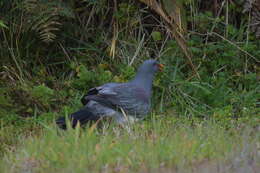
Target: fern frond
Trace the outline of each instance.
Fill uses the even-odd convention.
[[[62,17],[73,18],[74,18],[74,16],[71,8],[66,7],[64,3],[60,1],[56,0],[53,1],[49,0],[44,0],[46,1],[40,0],[24,0],[22,9],[24,10],[27,15],[28,13],[27,26],[27,30],[31,30],[36,32],[41,40],[48,43],[54,41],[57,36],[57,34],[62,26]]]

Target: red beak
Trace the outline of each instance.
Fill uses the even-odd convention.
[[[162,64],[157,64],[159,71],[163,71],[164,65]]]

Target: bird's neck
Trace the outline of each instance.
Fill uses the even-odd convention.
[[[148,95],[149,94],[150,96],[152,89],[152,85],[154,76],[153,74],[149,74],[137,73],[137,75],[135,77],[132,81],[132,83],[143,88],[144,88]]]

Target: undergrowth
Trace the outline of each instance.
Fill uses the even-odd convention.
[[[117,1],[48,1],[20,0],[11,1],[5,0],[0,3],[1,12],[0,29],[0,156],[4,159],[1,164],[6,171],[11,166],[11,171],[28,169],[23,166],[29,165],[28,170],[37,169],[42,173],[46,164],[49,172],[54,172],[56,166],[68,173],[77,168],[79,172],[85,169],[97,170],[102,169],[115,170],[119,164],[120,169],[138,170],[173,164],[180,166],[191,163],[195,160],[202,161],[224,157],[226,152],[241,149],[243,142],[248,140],[255,144],[258,137],[254,136],[259,130],[260,94],[259,69],[260,55],[260,40],[251,31],[251,13],[242,13],[242,1],[236,2],[223,1],[213,8],[209,5],[210,1],[179,1],[183,31],[179,31],[186,41],[186,49],[180,48],[180,44],[170,32],[162,17],[146,6],[136,1],[123,0]],[[107,82],[126,82],[134,76],[137,67],[146,59],[156,58],[166,65],[164,71],[156,75],[153,88],[153,113],[159,117],[151,116],[143,122],[134,126],[130,134],[113,126],[102,132],[96,130],[71,130],[67,133],[57,134],[53,126],[55,118],[69,114],[81,108],[80,98],[91,88]],[[190,52],[195,69],[190,67],[184,50]],[[251,129],[252,136],[243,131],[244,127]],[[78,163],[78,168],[72,167]]]

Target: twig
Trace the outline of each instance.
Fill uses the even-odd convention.
[[[252,58],[257,62],[259,63],[260,61],[260,60],[259,60],[255,57],[246,51],[244,50],[240,47],[231,41],[227,39],[219,34],[215,32],[212,32],[208,34],[211,35],[213,34],[228,42],[229,43],[234,46],[241,51],[247,55]]]
[[[192,61],[192,52],[188,49],[186,41],[182,33],[180,32],[182,31],[181,27],[177,21],[175,21],[175,19],[171,17],[166,13],[162,7],[161,3],[156,1],[157,0],[139,0],[139,1],[144,3],[152,9],[160,16],[161,16],[166,23],[166,25],[169,29],[172,35],[175,39],[185,55],[186,59],[187,57],[187,62],[190,66],[198,78],[200,78],[199,74],[196,67],[194,65]]]
[[[134,55],[133,58],[132,57],[130,64],[129,62],[129,66],[131,66],[139,53],[143,44],[145,35],[144,34],[137,48],[137,50],[136,50]]]

